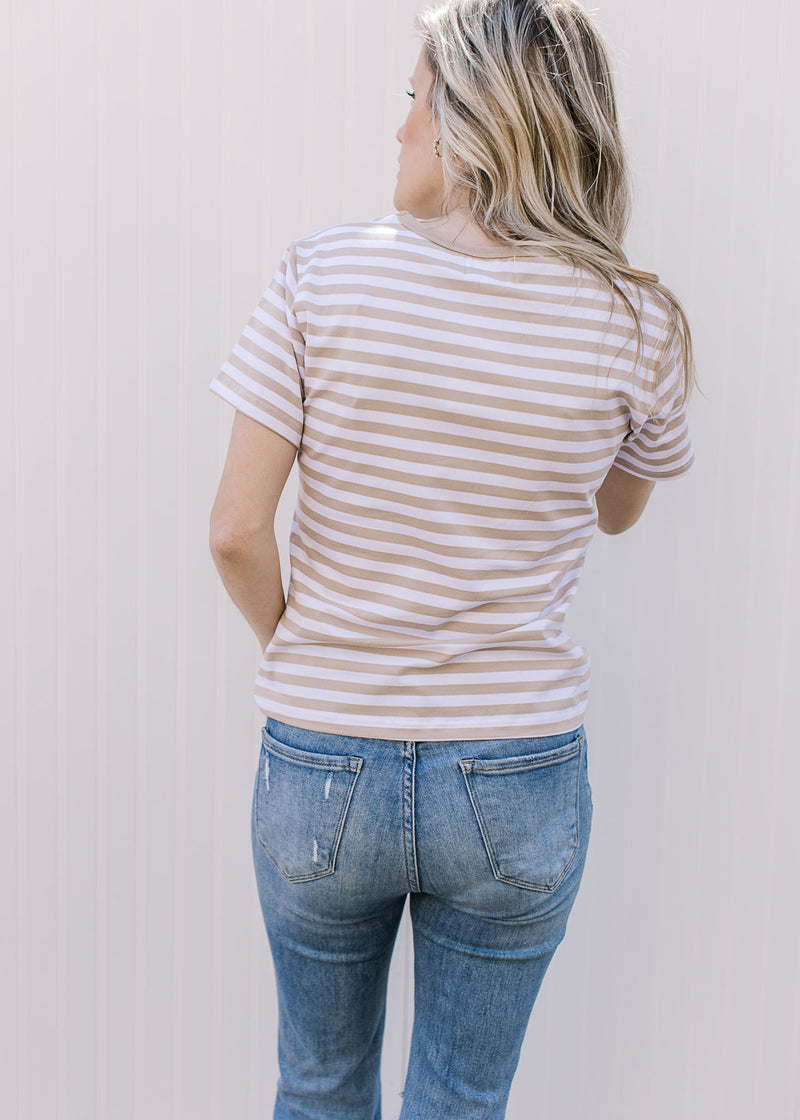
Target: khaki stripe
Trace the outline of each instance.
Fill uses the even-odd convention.
[[[320,455],[313,459],[305,458],[303,474],[304,489],[310,494],[318,494],[317,485],[365,496],[387,492],[377,486],[381,482],[399,484],[407,488],[412,487],[422,498],[427,490],[492,498],[495,502],[514,501],[525,502],[527,510],[541,520],[551,520],[557,517],[574,515],[584,505],[573,495],[572,510],[567,502],[554,510],[543,509],[544,503],[565,502],[564,491],[532,489],[523,486],[526,480],[516,468],[514,482],[521,484],[513,488],[509,484],[508,469],[498,464],[486,464],[497,473],[497,482],[480,481],[476,470],[470,478],[460,479],[452,475],[416,472],[413,476],[407,469],[393,469],[383,461],[367,462],[363,459],[351,459],[346,470],[333,455]],[[530,482],[538,481],[534,470],[527,471]],[[355,469],[360,463],[370,473],[366,476]],[[316,469],[323,464],[331,473]],[[374,490],[369,485],[370,480],[376,484]],[[522,513],[522,508],[510,512]]]
[[[525,371],[526,379],[523,384],[529,391],[562,398],[570,387],[570,382],[558,379],[558,374],[571,375],[580,384],[583,394],[588,390],[586,366],[576,366],[576,362],[549,354],[545,358],[537,358],[540,364],[538,368],[531,365],[533,358],[522,355],[503,355],[503,362],[508,366],[516,366]],[[324,368],[323,359],[331,362],[334,373],[339,362],[347,370],[352,363],[366,362],[370,368],[396,370],[398,362],[402,361],[402,368],[432,376],[430,363],[412,358],[408,352],[395,356],[375,352],[367,355],[355,351],[316,347],[307,343],[305,362],[307,366]],[[495,371],[477,363],[473,369],[466,364],[453,364],[448,368],[437,366],[436,373],[453,381],[453,387],[457,390],[459,382],[476,384],[482,386],[496,378],[498,385],[518,387],[520,382],[512,382]],[[632,391],[644,387],[652,394],[656,388],[653,376],[647,379],[626,377],[626,382]],[[612,387],[615,392],[619,387],[611,380],[611,371],[596,375],[595,386]],[[552,380],[543,380],[548,374]]]

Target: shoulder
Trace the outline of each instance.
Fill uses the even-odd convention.
[[[396,244],[398,232],[404,228],[394,212],[390,214],[376,219],[336,223],[320,228],[293,241],[291,246],[299,261],[304,261],[315,255],[330,255],[337,252],[357,252],[364,249],[378,249]]]
[[[672,324],[674,320],[668,297],[662,292],[636,280],[620,277],[618,281],[619,287],[629,299],[641,329],[645,354],[652,360],[658,361],[673,333]],[[631,322],[631,327],[636,330],[630,315],[630,308],[614,301],[618,312]]]

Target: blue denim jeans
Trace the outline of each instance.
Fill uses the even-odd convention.
[[[291,726],[270,717],[265,724],[253,797],[252,841],[257,887],[277,979],[279,1080],[273,1120],[381,1120],[380,1067],[389,963],[407,894],[414,945],[414,1020],[400,1120],[501,1120],[526,1029],[546,969],[563,937],[583,872],[593,813],[584,728],[545,737],[439,741],[398,741],[319,732]]]

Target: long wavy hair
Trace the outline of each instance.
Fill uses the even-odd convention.
[[[653,274],[631,266],[621,245],[630,220],[632,187],[618,120],[609,50],[605,38],[585,9],[574,0],[446,0],[417,14],[414,23],[433,77],[427,102],[439,137],[445,187],[443,211],[449,213],[456,197],[467,197],[472,218],[491,237],[502,243],[544,245],[575,266],[587,268],[602,280],[624,300],[636,325],[638,365],[642,347],[641,304],[636,308],[621,284],[661,294],[666,304],[667,330],[663,353],[680,338],[685,399],[697,384],[689,322],[678,297]]]

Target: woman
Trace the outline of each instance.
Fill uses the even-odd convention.
[[[278,1120],[380,1117],[379,1075],[388,965],[407,894],[414,936],[415,1015],[401,1120],[502,1118],[532,1006],[568,919],[582,876],[593,814],[584,719],[590,675],[590,657],[561,629],[595,528],[616,534],[636,523],[657,479],[678,478],[694,464],[684,407],[693,380],[690,331],[679,302],[656,278],[629,266],[621,247],[630,197],[605,44],[588,15],[574,0],[453,0],[416,18],[423,45],[412,76],[408,117],[396,135],[402,147],[393,213],[376,220],[335,224],[292,242],[212,389],[238,409],[211,525],[211,549],[226,587],[262,643],[255,698],[265,718],[253,800],[252,833],[256,878],[278,986],[280,1078],[274,1115]],[[290,539],[291,575],[285,603],[272,517],[296,453],[300,488]]]

